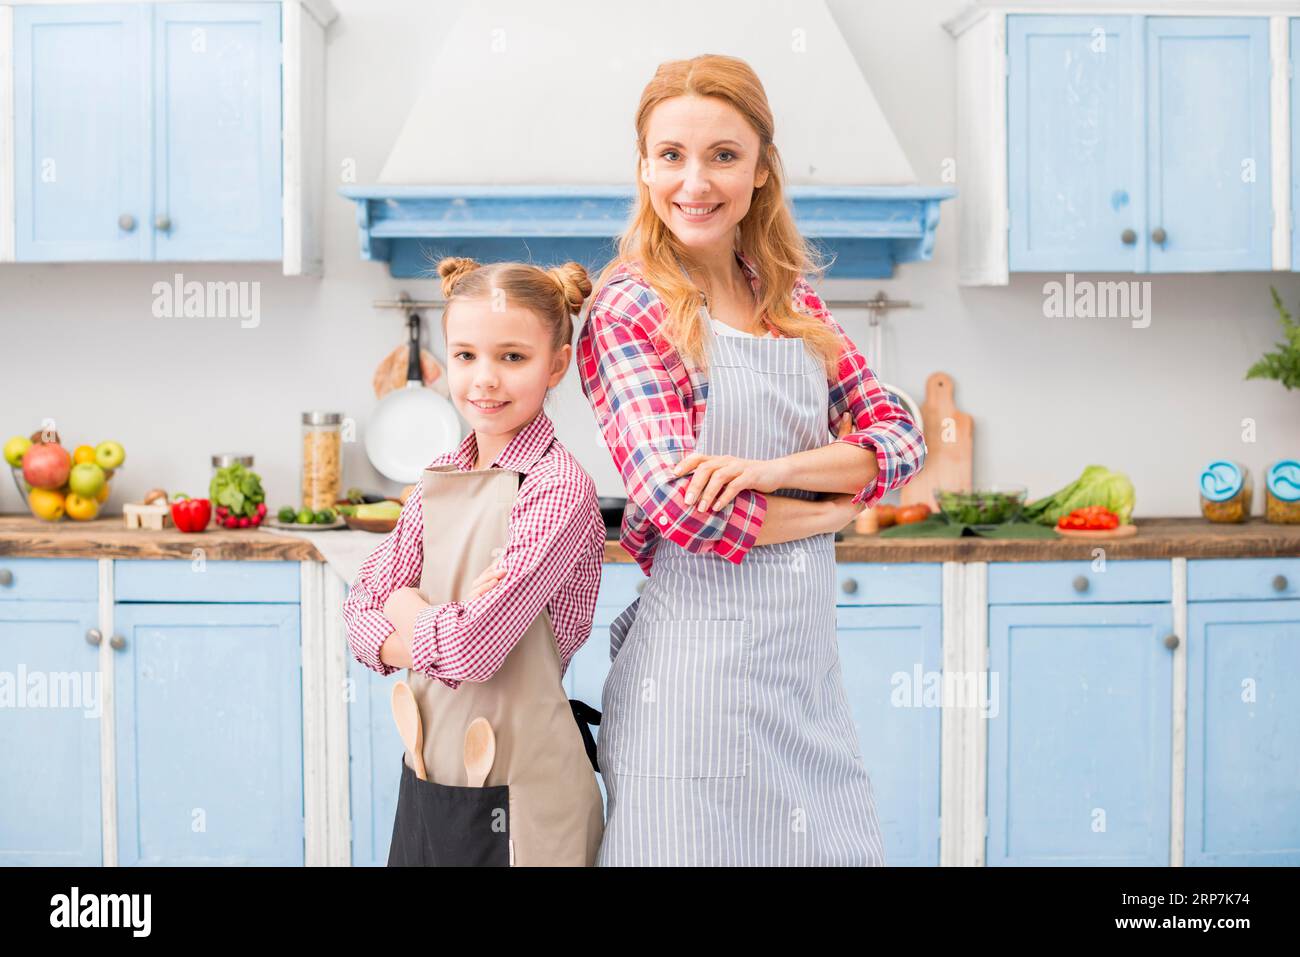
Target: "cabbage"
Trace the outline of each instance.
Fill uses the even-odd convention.
[[[1109,470],[1100,465],[1089,465],[1078,479],[1057,492],[1026,505],[1023,514],[1025,519],[1054,527],[1060,518],[1079,508],[1097,505],[1104,506],[1117,514],[1121,525],[1130,523],[1135,500],[1135,490],[1127,475]]]

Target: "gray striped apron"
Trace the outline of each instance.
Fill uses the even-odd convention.
[[[792,542],[753,547],[739,564],[662,542],[642,594],[611,624],[612,665],[604,687],[598,758],[607,793],[607,820],[597,865],[884,865],[885,856],[873,789],[862,759],[843,682],[837,645],[834,534],[827,533]],[[830,442],[826,370],[799,339],[719,336],[703,309],[709,354],[706,412],[697,450],[767,460],[823,446]],[[790,488],[772,494],[810,499],[818,494]]]

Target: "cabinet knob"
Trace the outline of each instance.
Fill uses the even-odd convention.
[[[87,631],[85,636],[86,640],[89,644],[97,646],[101,644],[102,640],[102,633],[97,629],[92,628]]]
[[[1166,231],[1161,227],[1156,227],[1152,232],[1151,237],[1152,241],[1159,245],[1163,245],[1166,241],[1167,237]]]
[[[14,578],[12,571],[9,569],[5,568],[0,570],[0,586],[8,586],[12,585]]]
[[[1085,575],[1080,575],[1075,577],[1072,584],[1075,591],[1081,593],[1087,591],[1089,587],[1089,580]]]
[[[637,583],[635,587],[636,592],[639,594],[643,593],[647,583],[647,579],[643,579]]]
[[[859,587],[858,582],[854,578],[850,578],[843,581],[841,586],[842,590],[845,594],[857,594]]]
[[[159,214],[155,220],[155,226],[157,230],[166,232],[170,230],[171,226],[171,222],[168,216],[164,214]]]
[[[125,647],[126,643],[124,638],[120,635],[115,635],[110,638],[109,645],[115,650],[120,651]]]
[[[1273,577],[1272,584],[1275,591],[1282,592],[1286,590],[1288,586],[1288,580],[1286,576],[1280,574]]]
[[[1121,238],[1122,242],[1127,245],[1132,245],[1136,243],[1137,236],[1136,232],[1131,228],[1127,228],[1122,231]]]
[[[1168,634],[1163,641],[1165,647],[1170,650],[1173,650],[1177,648],[1180,642],[1179,637],[1175,634]]]
[[[119,228],[124,231],[129,232],[133,231],[136,225],[136,221],[134,216],[128,213],[124,213],[119,216],[118,221]]]

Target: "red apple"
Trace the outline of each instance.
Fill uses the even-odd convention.
[[[58,489],[68,481],[72,463],[71,456],[61,445],[51,443],[47,444],[32,445],[23,456],[23,474],[26,481],[33,487],[48,489]]]

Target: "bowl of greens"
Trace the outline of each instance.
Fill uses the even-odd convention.
[[[1024,486],[995,485],[983,489],[969,490],[960,490],[937,488],[935,493],[941,512],[950,522],[971,525],[994,525],[1014,521],[1019,517],[1024,506],[1027,490]]]

